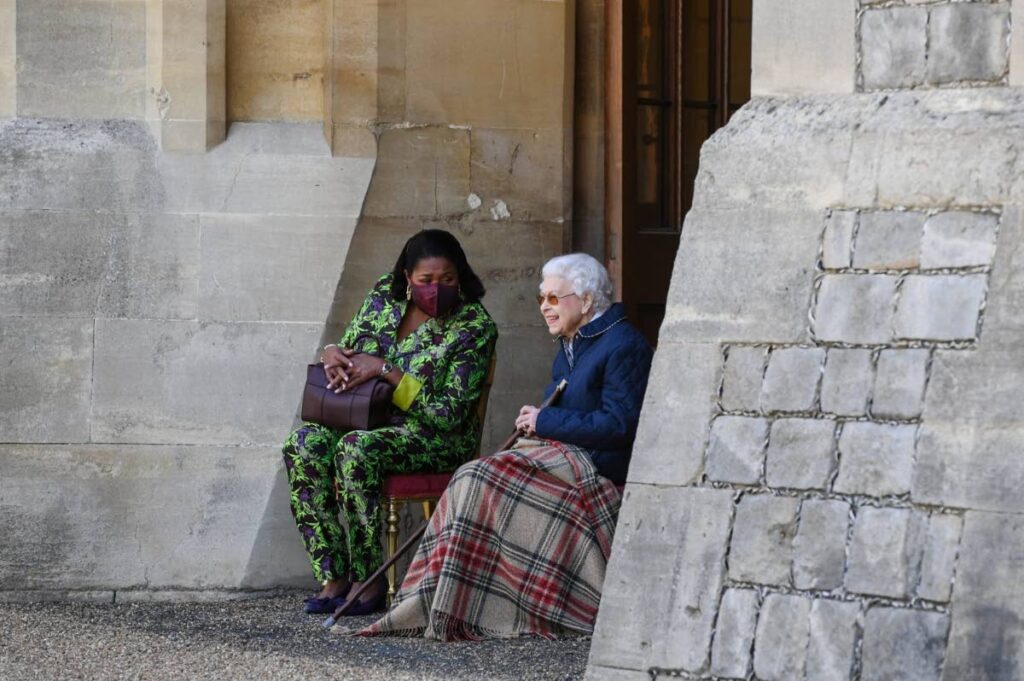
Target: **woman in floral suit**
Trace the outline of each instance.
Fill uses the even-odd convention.
[[[480,302],[485,290],[455,237],[442,230],[424,230],[408,240],[392,272],[379,279],[338,344],[325,345],[321,358],[332,385],[339,393],[380,375],[394,385],[394,413],[388,426],[371,431],[339,432],[308,421],[287,437],[283,450],[290,486],[291,507],[317,579],[324,585],[320,593],[306,602],[307,613],[333,612],[382,562],[378,501],[384,477],[392,473],[453,470],[475,455],[481,426],[475,413],[497,337],[496,326]],[[379,583],[350,608],[349,615],[364,614],[381,606],[385,590]],[[339,523],[339,512],[344,517],[347,530]]]

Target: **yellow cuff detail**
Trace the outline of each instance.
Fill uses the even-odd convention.
[[[406,372],[393,393],[392,403],[402,411],[408,411],[417,396],[422,388],[422,383]]]

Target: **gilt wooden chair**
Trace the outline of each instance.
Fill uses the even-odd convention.
[[[424,519],[429,521],[434,506],[447,487],[455,471],[448,472],[395,474],[386,477],[383,484],[385,522],[386,526],[387,543],[386,560],[392,557],[398,548],[399,530],[399,512],[406,503],[421,502]],[[477,414],[481,427],[484,423],[490,391],[493,383],[496,364],[496,352],[491,358],[488,370],[477,406]],[[387,571],[388,590],[387,600],[389,607],[396,592],[397,568],[392,564]]]

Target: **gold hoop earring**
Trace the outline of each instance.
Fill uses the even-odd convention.
[[[407,301],[412,299],[412,293],[411,284],[407,283],[406,297]]]

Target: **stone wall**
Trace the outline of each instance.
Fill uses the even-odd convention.
[[[1016,679],[1023,642],[1024,591],[1019,587],[1023,468],[1016,454],[1024,443],[1024,412],[1017,397],[1024,373],[1019,337],[1022,285],[1017,254],[1023,234],[1024,91],[1003,86],[1014,78],[1008,52],[1008,3],[884,3],[818,5],[822,24],[855,28],[851,54],[828,57],[834,76],[818,82],[792,80],[761,64],[758,96],[704,146],[694,208],[687,216],[591,654],[589,678],[788,679]],[[755,6],[755,53],[787,56],[782,24],[765,3]]]

